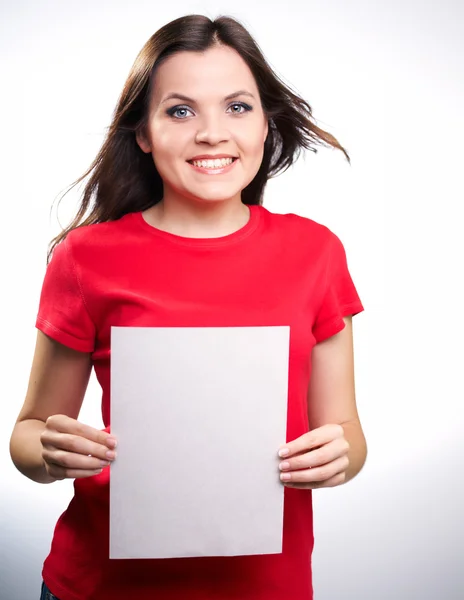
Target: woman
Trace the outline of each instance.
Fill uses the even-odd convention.
[[[267,180],[290,166],[302,148],[314,150],[310,142],[326,144],[347,153],[332,136],[311,123],[311,106],[288,89],[274,74],[245,28],[231,17],[214,20],[193,14],[167,24],[150,38],[137,57],[116,108],[108,136],[90,169],[75,184],[91,173],[78,214],[70,226],[52,241],[37,319],[38,336],[26,398],[11,437],[11,456],[19,471],[37,482],[48,483],[65,478],[74,478],[75,497],[57,523],[50,552],[44,564],[42,597],[64,600],[138,598],[186,599],[232,598],[309,600],[312,596],[311,558],[313,537],[311,489],[343,484],[360,472],[366,457],[366,446],[356,407],[353,370],[352,316],[364,310],[349,274],[342,242],[326,227],[301,216],[273,214],[261,205]],[[290,351],[287,444],[276,450],[280,457],[280,478],[285,488],[283,552],[275,555],[147,560],[109,560],[109,466],[116,456],[116,441],[110,434],[110,326],[204,327],[290,325]],[[92,366],[102,387],[102,413],[105,431],[96,430],[77,421]]]

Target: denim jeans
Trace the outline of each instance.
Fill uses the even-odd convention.
[[[52,594],[46,585],[43,581],[42,584],[40,600],[59,600],[56,596]]]

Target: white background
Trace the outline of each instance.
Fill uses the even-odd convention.
[[[0,6],[1,93],[0,98],[2,193],[0,228],[2,291],[0,462],[0,597],[10,600],[38,599],[42,563],[48,552],[55,522],[72,497],[72,481],[45,486],[28,481],[13,468],[8,451],[9,436],[24,399],[36,335],[34,326],[48,242],[59,230],[56,211],[49,213],[53,202],[89,166],[99,149],[117,99],[136,54],[155,31],[170,20],[189,13],[236,16],[244,22],[277,72],[311,104],[316,122],[336,136],[352,156],[351,168],[339,151],[320,148],[268,185],[264,206],[276,212],[296,212],[326,224],[344,241],[350,270],[366,310],[354,318],[357,399],[370,450],[363,472],[345,487],[314,492],[315,520],[314,583],[316,600],[433,600],[457,600],[464,597],[462,557],[464,553],[463,428],[462,342],[463,336],[462,234],[464,107],[464,5],[458,1],[302,1],[253,3],[248,0],[178,2],[59,0],[3,0]],[[93,378],[79,419],[101,428],[99,386]],[[77,205],[79,190],[72,190],[59,206],[60,223],[67,224]]]

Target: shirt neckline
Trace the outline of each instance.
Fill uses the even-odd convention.
[[[261,214],[260,205],[247,205],[250,213],[249,219],[246,224],[234,232],[224,236],[209,238],[195,238],[177,235],[160,229],[148,223],[145,219],[141,211],[131,213],[133,221],[147,232],[159,238],[179,245],[193,247],[220,247],[230,245],[246,238],[256,230],[259,224]]]

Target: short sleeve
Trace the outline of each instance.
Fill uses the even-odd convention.
[[[95,345],[95,327],[87,309],[76,267],[73,261],[71,243],[68,235],[65,240],[56,245],[46,271],[41,291],[38,314],[36,321],[36,328],[57,341],[75,350],[83,352],[93,352]]]
[[[316,316],[312,331],[317,343],[341,331],[344,327],[343,317],[350,315],[355,315],[363,311],[364,309],[348,269],[346,254],[344,247],[340,239],[331,232],[330,249],[329,248],[325,288],[319,310]]]

